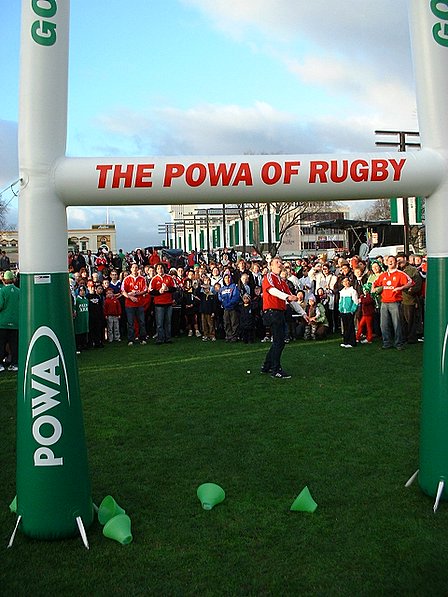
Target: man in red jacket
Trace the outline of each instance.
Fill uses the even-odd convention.
[[[128,346],[132,346],[135,340],[135,336],[134,321],[137,319],[139,331],[139,338],[142,345],[146,344],[147,333],[145,328],[144,311],[145,298],[147,294],[147,286],[145,278],[138,274],[138,265],[134,262],[131,266],[131,273],[123,280],[121,288],[122,295],[125,297],[125,309],[127,320]]]
[[[153,296],[155,311],[156,328],[157,334],[156,344],[172,343],[171,336],[171,325],[173,305],[173,294],[176,290],[176,285],[172,277],[166,273],[165,266],[162,262],[156,265],[156,275],[151,279],[149,289],[151,295]]]
[[[270,349],[267,354],[263,365],[261,369],[261,373],[271,373],[272,378],[289,379],[291,376],[282,369],[280,361],[282,352],[285,345],[285,334],[286,322],[285,315],[287,302],[299,301],[296,295],[292,295],[289,287],[286,281],[279,276],[283,268],[281,258],[275,257],[270,262],[270,272],[263,277],[262,284],[263,316],[263,323],[270,328],[273,340]]]

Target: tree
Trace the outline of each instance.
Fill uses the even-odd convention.
[[[6,205],[6,201],[0,200],[0,229],[5,229],[6,227],[7,213],[8,209]]]
[[[391,215],[390,208],[390,199],[383,198],[372,201],[372,204],[367,208],[360,215],[360,219],[369,221],[386,220],[390,220]]]
[[[11,229],[11,225],[7,226],[7,222],[8,206],[14,198],[18,196],[18,188],[19,180],[16,180],[10,185],[4,189],[0,193],[0,229]]]
[[[301,224],[308,223],[324,217],[326,219],[332,217],[329,212],[334,211],[338,204],[335,202],[321,201],[319,202],[274,202],[268,205],[259,203],[253,204],[244,204],[244,211],[242,205],[238,205],[239,215],[241,219],[252,220],[254,223],[254,234],[252,248],[260,255],[268,251],[273,257],[277,254],[281,246],[286,233],[292,228]],[[277,230],[278,240],[276,240],[276,235],[273,234],[271,239],[267,238],[261,241],[262,236],[261,232],[258,228],[258,217],[262,214],[271,219],[271,229],[275,218],[277,221]]]

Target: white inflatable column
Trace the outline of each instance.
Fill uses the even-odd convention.
[[[437,150],[444,160],[444,177],[442,182],[426,201],[426,232],[428,256],[423,383],[423,393],[421,425],[419,483],[424,492],[436,498],[437,505],[440,498],[448,499],[448,493],[445,481],[448,475],[448,282],[448,124],[447,109],[448,87],[448,0],[411,0],[410,18],[413,47],[420,134],[423,147]]]
[[[52,170],[56,159],[64,156],[66,143],[69,11],[69,0],[22,0],[22,10],[19,151],[21,186],[19,203],[20,275],[19,371],[18,388],[17,444],[17,509],[23,531],[33,537],[48,539],[77,534],[80,520],[88,527],[93,517],[80,397],[67,269],[67,231],[66,208],[54,190]]]

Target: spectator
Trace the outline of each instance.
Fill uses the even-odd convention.
[[[125,311],[127,319],[127,330],[128,346],[132,346],[136,340],[134,322],[138,323],[138,336],[141,345],[145,345],[147,336],[145,325],[145,318],[144,309],[145,297],[147,293],[147,286],[145,278],[138,274],[138,265],[134,262],[131,266],[131,273],[125,277],[122,283],[121,290],[122,294],[125,298]]]
[[[1,354],[0,371],[4,371],[6,367],[3,363],[9,362],[6,352],[6,345],[9,345],[10,355],[10,363],[7,370],[16,372],[18,369],[18,339],[19,317],[19,308],[20,290],[14,283],[14,275],[11,270],[6,270],[3,276],[4,285],[0,289],[0,350]]]
[[[74,304],[74,329],[77,353],[80,354],[80,352],[87,349],[89,341],[88,335],[89,329],[89,301],[86,295],[86,286],[80,286]]]
[[[106,291],[106,297],[104,303],[104,314],[107,326],[107,338],[109,343],[115,341],[120,342],[121,339],[120,334],[120,317],[122,313],[121,305],[117,296],[110,286]]]
[[[308,303],[305,312],[308,318],[308,321],[304,333],[304,339],[306,340],[310,339],[314,340],[323,338],[327,335],[328,327],[328,321],[325,313],[325,309],[323,305],[316,301],[316,297],[314,295],[310,294],[308,298]]]
[[[226,273],[223,278],[223,286],[219,289],[218,297],[224,309],[224,314],[223,318],[226,342],[237,342],[239,333],[239,312],[240,294],[237,285],[233,282],[230,274]]]
[[[242,298],[242,305],[240,311],[240,336],[241,340],[245,343],[253,343],[255,336],[255,321],[252,307],[251,298],[249,294],[244,294]]]
[[[97,284],[95,288],[95,293],[88,296],[89,306],[89,339],[90,345],[94,348],[104,348],[105,326],[105,321],[103,309],[104,297],[103,292],[103,288],[101,284]]]
[[[5,251],[6,250],[2,250],[1,252],[0,259],[0,270],[2,270],[5,272],[9,270],[10,270],[10,260]]]
[[[351,348],[356,346],[356,336],[355,331],[354,316],[358,308],[359,300],[356,290],[352,287],[350,277],[342,277],[342,288],[339,294],[339,311],[342,322],[343,342],[339,345],[344,348]]]
[[[405,340],[402,327],[402,293],[413,285],[412,279],[404,272],[397,269],[397,260],[395,256],[389,256],[387,260],[387,271],[382,273],[374,283],[374,288],[378,287],[382,287],[380,321],[384,349],[395,347],[399,350],[404,349],[404,344]]]
[[[420,321],[420,312],[419,312],[421,301],[422,279],[417,268],[410,264],[404,253],[397,254],[397,262],[398,268],[409,276],[413,280],[413,285],[408,289],[403,291],[402,298],[403,320],[403,329],[405,340],[408,344],[417,343],[417,322]]]
[[[172,344],[171,335],[171,329],[173,305],[173,295],[176,290],[176,286],[172,277],[166,273],[165,266],[162,262],[156,265],[156,274],[151,280],[149,289],[154,301],[156,329],[157,336],[155,344],[160,345],[165,343]]]
[[[198,295],[200,290],[193,288],[192,279],[188,278],[184,282],[183,286],[182,301],[183,309],[185,320],[185,328],[188,337],[192,337],[194,335],[197,337],[201,337],[198,324],[198,316],[200,304],[200,299]]]
[[[215,296],[212,290],[209,277],[205,277],[199,293],[200,305],[199,309],[201,317],[202,331],[202,340],[205,341],[209,340],[214,341],[216,340],[215,324],[214,318],[215,319],[214,313],[215,307]]]
[[[357,342],[366,343],[372,343],[373,339],[373,328],[375,309],[375,302],[370,292],[371,288],[370,284],[363,284],[362,293],[359,297],[361,316],[357,327],[356,338]],[[366,336],[361,340],[363,334]]]

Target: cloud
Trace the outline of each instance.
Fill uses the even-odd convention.
[[[314,0],[310,2],[291,0],[248,0],[244,2],[223,0],[182,0],[184,4],[199,10],[217,29],[260,53],[275,59],[305,84],[322,88],[338,94],[353,94],[371,107],[376,97],[370,94],[371,87],[376,88],[384,81],[394,80],[396,87],[400,89],[400,98],[404,93],[413,96],[413,80],[406,0],[379,0],[373,3],[369,0],[347,0],[336,2],[325,0]]]
[[[317,46],[329,48],[330,51],[348,55],[355,59],[365,58],[371,62],[382,62],[387,58],[386,65],[395,64],[398,72],[402,54],[406,54],[406,49],[409,45],[407,6],[407,0],[396,0],[392,3],[388,0],[346,0],[335,2],[323,0],[244,0],[182,0],[183,4],[199,10],[219,29],[229,35],[234,36],[236,30],[240,36],[250,40],[258,33],[279,43],[289,43],[302,39]],[[390,53],[393,48],[399,52]]]
[[[327,116],[301,121],[296,115],[281,111],[263,102],[257,102],[248,108],[235,105],[214,105],[206,104],[186,110],[171,108],[156,109],[143,112],[119,109],[102,116],[97,121],[102,136],[114,139],[117,147],[126,147],[132,152],[128,155],[203,155],[212,154],[223,155],[246,154],[272,154],[334,152],[336,148],[345,151],[359,151],[372,149],[372,120],[360,117],[342,118]],[[112,145],[112,156],[116,152]]]

